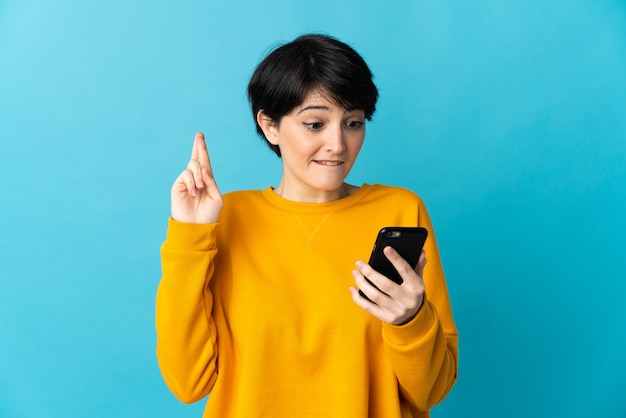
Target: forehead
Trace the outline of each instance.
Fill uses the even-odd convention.
[[[327,93],[317,90],[313,90],[306,95],[301,105],[296,108],[303,108],[312,104],[318,104],[323,105],[329,107],[338,107],[336,103],[329,99],[329,95]]]

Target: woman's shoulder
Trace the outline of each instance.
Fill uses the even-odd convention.
[[[220,219],[224,220],[233,216],[237,217],[243,215],[249,216],[251,214],[260,210],[264,207],[262,194],[262,190],[235,190],[223,194],[224,205],[220,217]]]
[[[236,190],[234,191],[230,191],[224,194],[223,197],[225,202],[230,202],[253,201],[257,199],[262,199],[262,190]]]
[[[415,192],[407,188],[399,186],[379,184],[374,184],[370,186],[369,194],[376,198],[392,199],[402,201],[411,202],[423,205],[423,201],[421,197]]]
[[[219,221],[221,225],[221,232],[229,231],[233,228],[248,226],[250,222],[254,223],[260,219],[258,218],[267,212],[267,206],[264,202],[261,190],[236,190],[223,193],[224,204],[220,216]]]

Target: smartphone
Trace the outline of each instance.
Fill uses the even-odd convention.
[[[403,279],[392,264],[382,252],[385,247],[390,246],[396,250],[402,258],[406,260],[414,270],[418,262],[420,255],[428,234],[427,228],[419,227],[385,227],[380,230],[378,234],[368,262],[371,267],[391,280],[398,284],[403,284]],[[359,291],[361,295],[367,299],[363,292]]]

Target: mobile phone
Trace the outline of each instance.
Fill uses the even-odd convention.
[[[385,227],[380,230],[378,234],[368,262],[372,268],[398,284],[403,284],[403,279],[392,264],[383,253],[385,247],[390,246],[396,250],[402,258],[408,262],[410,266],[414,269],[418,262],[420,255],[428,234],[427,228],[419,227]],[[359,291],[360,294],[367,299],[363,292]]]

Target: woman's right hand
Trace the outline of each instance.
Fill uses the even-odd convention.
[[[223,204],[223,199],[214,178],[203,133],[197,133],[194,140],[191,159],[187,167],[179,176],[174,183],[171,190],[171,215],[174,220],[181,222],[202,224],[217,223]]]

